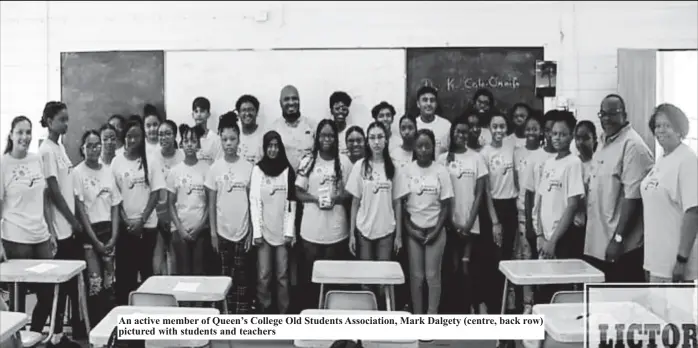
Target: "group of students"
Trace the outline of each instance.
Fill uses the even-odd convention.
[[[695,279],[698,266],[696,231],[696,156],[680,142],[687,133],[685,115],[675,106],[660,105],[649,125],[666,151],[661,166],[630,177],[619,168],[601,171],[593,159],[619,132],[629,132],[623,99],[613,94],[604,99],[599,115],[606,134],[599,136],[592,121],[578,121],[570,111],[552,110],[543,115],[524,104],[515,104],[507,114],[496,112],[491,91],[478,90],[464,114],[451,121],[437,115],[438,91],[424,86],[417,93],[418,116],[404,115],[394,124],[396,109],[385,101],[372,108],[373,121],[364,128],[350,123],[351,96],[339,91],[329,96],[330,117],[316,123],[300,113],[300,95],[294,86],[285,86],[279,95],[282,117],[263,128],[258,122],[259,101],[249,94],[238,98],[235,109],[220,116],[217,130],[207,129],[211,106],[205,97],[192,101],[193,126],[164,119],[155,107],[148,105],[141,116],[112,116],[102,128],[83,133],[80,149],[85,160],[73,167],[59,139],[69,126],[68,107],[59,101],[46,104],[41,123],[50,130],[37,155],[28,153],[33,123],[24,116],[15,117],[2,163],[2,242],[7,258],[86,259],[88,266],[88,302],[92,322],[97,322],[110,310],[109,298],[126,305],[131,291],[152,274],[202,275],[213,274],[232,276],[233,286],[227,297],[229,311],[238,315],[258,311],[283,314],[316,305],[319,288],[311,283],[312,266],[316,260],[400,260],[410,285],[399,290],[399,299],[414,313],[499,313],[503,280],[496,264],[508,259],[597,257],[596,265],[608,274],[611,264],[624,252],[610,246],[605,259],[589,253],[591,219],[606,219],[615,212],[586,211],[599,186],[594,180],[608,175],[625,186],[627,200],[641,190],[655,211],[669,211],[681,221],[672,225],[676,231],[657,230],[648,219],[663,219],[644,210],[647,240],[673,239],[646,269],[661,278],[679,272],[679,280]],[[32,331],[40,331],[50,311],[52,291],[36,286],[37,304],[32,317]],[[530,313],[533,303],[547,301],[555,289],[524,287],[517,310]],[[639,144],[624,162],[639,163],[645,154]],[[666,184],[669,191],[648,192]]]

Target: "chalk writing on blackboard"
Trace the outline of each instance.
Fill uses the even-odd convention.
[[[501,88],[508,89],[518,89],[520,86],[520,82],[517,77],[503,78],[497,76],[493,76],[487,79],[479,78],[462,78],[446,77],[446,89],[450,91],[455,90],[462,90],[484,88],[497,89]]]

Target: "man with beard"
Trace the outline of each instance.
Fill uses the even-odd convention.
[[[340,154],[347,155],[349,154],[347,148],[345,132],[348,128],[347,118],[348,119],[350,107],[353,99],[345,92],[341,91],[336,91],[329,97],[329,103],[330,111],[334,121],[335,121],[338,129],[338,141]]]
[[[311,120],[301,115],[299,94],[295,86],[288,85],[281,90],[280,97],[280,104],[283,118],[275,120],[270,127],[270,130],[275,130],[281,135],[287,154],[290,163],[295,172],[297,171],[302,157],[311,153],[314,143],[314,136],[316,129],[316,124]]]

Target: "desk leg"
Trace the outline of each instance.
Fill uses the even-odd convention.
[[[319,300],[318,310],[319,309],[323,309],[324,295],[324,283],[320,283]]]
[[[222,314],[226,315],[229,314],[228,309],[227,298],[224,298],[222,302],[223,312]]]
[[[19,296],[26,296],[26,294],[24,293],[20,294],[19,288],[19,284],[20,283],[17,282],[13,283],[14,294],[13,299],[13,311],[18,312],[24,312],[26,308],[19,308]]]
[[[86,298],[84,277],[83,272],[79,272],[77,277],[78,285],[78,295],[79,305],[83,315],[83,318],[86,331],[89,335],[91,328],[89,315],[87,303]]]
[[[59,292],[59,288],[60,284],[54,284],[54,294],[52,303],[52,307],[50,321],[49,331],[47,337],[41,342],[44,344],[48,343],[52,338],[56,323],[55,318],[56,320],[56,315],[58,302]]]
[[[501,314],[504,315],[507,306],[508,290],[509,283],[508,282],[508,278],[505,277],[501,307]],[[496,347],[500,347],[501,341],[497,339],[496,343]],[[489,313],[487,314],[491,314],[493,313]]]
[[[395,305],[395,299],[394,286],[392,285],[387,285],[385,286],[386,306],[386,310],[389,311],[394,311],[396,310]]]

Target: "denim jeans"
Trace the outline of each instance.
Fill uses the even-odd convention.
[[[272,304],[272,273],[274,277],[276,289],[276,300],[279,314],[285,314],[288,312],[290,300],[289,289],[289,268],[288,260],[289,250],[286,245],[272,246],[263,239],[262,243],[257,249],[257,267],[258,271],[257,286],[257,300],[263,311],[268,311]]]

